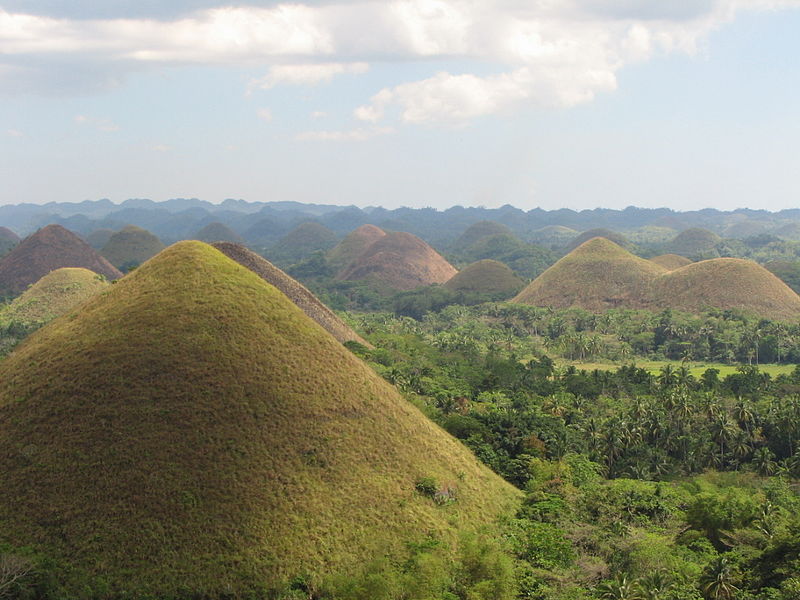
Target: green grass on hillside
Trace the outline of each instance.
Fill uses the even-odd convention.
[[[264,597],[265,589],[301,574],[314,580],[329,572],[350,572],[375,556],[401,554],[408,543],[432,535],[451,543],[474,524],[487,524],[517,507],[519,492],[483,466],[466,448],[431,422],[275,288],[205,243],[185,242],[174,245],[83,306],[80,313],[60,317],[31,336],[0,365],[0,530],[0,542],[46,554],[66,597]],[[417,492],[414,483],[425,476],[457,488],[457,500],[443,507]]]

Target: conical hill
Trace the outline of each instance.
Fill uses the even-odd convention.
[[[597,237],[604,238],[611,241],[615,244],[629,250],[632,246],[631,242],[623,235],[617,232],[603,228],[595,228],[583,232],[572,239],[566,248],[568,253],[580,246],[587,241]]]
[[[0,256],[4,255],[19,243],[20,239],[15,232],[5,227],[0,226]]]
[[[17,295],[51,271],[63,267],[78,267],[85,268],[112,279],[120,278],[123,274],[80,238],[60,225],[48,225],[23,240],[7,255],[0,262],[0,295]]]
[[[471,264],[460,271],[443,285],[453,291],[462,291],[484,293],[506,293],[510,295],[517,292],[523,287],[524,283],[509,267],[501,262],[490,259],[485,259]]]
[[[11,325],[26,330],[38,327],[67,312],[110,285],[106,279],[91,271],[81,268],[62,268],[50,272],[15,299],[0,315],[0,320],[7,326]]]
[[[304,286],[268,261],[262,257],[241,245],[228,242],[217,242],[212,245],[228,257],[257,274],[260,277],[280,290],[308,316],[319,324],[340,342],[353,341],[369,346],[371,345],[364,340]]]
[[[77,316],[57,319],[35,333],[0,365],[0,542],[46,556],[64,597],[265,598],[270,586],[296,576],[318,577],[322,572],[351,572],[380,552],[393,555],[428,534],[450,541],[469,523],[487,523],[517,505],[518,492],[478,462],[472,454],[433,423],[270,284],[205,243],[182,242],[170,247],[85,305]],[[458,486],[457,500],[443,507],[413,490],[419,476]]]
[[[719,256],[716,250],[716,245],[722,240],[718,235],[706,229],[700,228],[691,228],[683,231],[676,236],[667,246],[667,252],[689,257],[702,257],[706,258]]]
[[[800,318],[800,297],[780,279],[755,262],[733,258],[718,258],[694,263],[670,272],[654,282],[652,295],[655,303],[666,308],[696,313],[709,308],[742,310],[764,318],[779,320],[795,320]]]
[[[692,263],[691,260],[683,256],[675,254],[664,254],[649,259],[653,262],[669,270],[674,270]]]
[[[240,236],[228,226],[219,222],[212,222],[201,229],[195,234],[194,239],[210,243],[219,241],[222,242],[230,242],[240,244],[244,243],[244,239]]]
[[[350,232],[345,238],[329,251],[327,258],[328,263],[338,271],[346,267],[359,256],[373,243],[387,234],[379,227],[369,224],[365,224]]]
[[[428,285],[445,283],[457,272],[455,268],[425,242],[413,234],[402,232],[394,232],[382,237],[372,244],[337,277],[341,279],[351,281],[368,280],[381,287],[399,290],[409,290]]]
[[[114,233],[103,247],[100,253],[116,267],[125,270],[139,265],[164,249],[164,245],[157,236],[142,228],[132,225],[128,225],[118,232]]]
[[[558,308],[574,306],[593,311],[600,311],[620,306],[630,308],[647,308],[649,304],[649,284],[667,270],[652,262],[635,256],[606,238],[598,237],[587,241],[557,262],[533,281],[512,300],[516,302]]]
[[[483,220],[475,223],[466,229],[455,241],[453,247],[458,250],[463,250],[474,244],[482,239],[498,234],[513,235],[513,232],[506,226],[496,222]]]

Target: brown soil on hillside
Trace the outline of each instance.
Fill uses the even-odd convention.
[[[687,265],[692,264],[691,260],[685,257],[675,254],[664,254],[652,258],[649,260],[671,271]]]
[[[380,286],[400,290],[409,290],[428,285],[444,283],[457,273],[456,269],[423,240],[409,233],[395,232],[386,235],[372,244],[339,275],[339,279],[351,281],[369,280]]]
[[[25,239],[0,261],[0,295],[17,295],[51,271],[65,267],[79,267],[91,270],[112,280],[122,277],[122,273],[79,237],[60,225],[48,225]]]
[[[372,243],[386,236],[386,232],[376,226],[369,224],[365,224],[350,232],[342,241],[329,251],[327,258],[329,264],[338,271],[345,268],[361,255]]]

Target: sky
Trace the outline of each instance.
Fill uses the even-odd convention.
[[[800,205],[800,0],[333,0],[281,3],[265,0],[232,4],[219,0],[0,0],[0,204],[108,199],[196,197],[216,203],[228,198],[387,207],[514,206],[525,209],[657,207],[690,210],[707,207],[784,209]]]

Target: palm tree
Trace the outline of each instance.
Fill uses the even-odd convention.
[[[700,579],[701,590],[706,599],[713,600],[728,600],[734,597],[734,594],[740,590],[733,584],[733,577],[731,565],[726,557],[721,556],[712,561]]]
[[[601,599],[608,600],[641,600],[642,596],[639,593],[638,587],[635,582],[629,581],[626,574],[616,576],[613,580],[607,581],[597,586],[596,591]]]
[[[674,587],[672,579],[666,571],[662,569],[653,572],[639,579],[638,583],[641,591],[641,596],[642,600],[660,600],[665,599]]]

